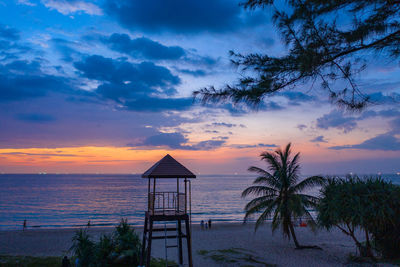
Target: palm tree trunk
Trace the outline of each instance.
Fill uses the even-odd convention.
[[[289,228],[294,242],[296,247],[297,248],[301,248],[301,247],[297,240],[297,237],[296,237],[294,229],[293,224],[291,221],[289,224]]]

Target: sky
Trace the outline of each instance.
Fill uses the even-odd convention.
[[[0,173],[141,173],[165,155],[169,153],[197,174],[248,174],[248,166],[268,167],[259,158],[260,153],[274,150],[291,142],[294,152],[301,152],[302,174],[391,173],[400,172],[400,105],[389,97],[400,93],[399,61],[386,59],[383,55],[364,55],[369,67],[356,78],[362,89],[380,102],[361,112],[347,112],[330,103],[326,93],[317,85],[301,85],[267,99],[257,111],[246,106],[227,103],[202,105],[193,100],[192,92],[205,87],[214,86],[219,88],[227,84],[233,84],[244,74],[230,63],[229,51],[240,53],[264,53],[276,56],[287,54],[287,49],[272,22],[270,10],[245,10],[232,0],[185,1],[181,0],[118,1],[106,0],[91,1],[79,0],[20,0],[10,1],[0,0]]]

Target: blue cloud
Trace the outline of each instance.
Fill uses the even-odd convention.
[[[143,145],[154,146],[167,146],[174,149],[178,149],[182,148],[182,144],[186,143],[189,140],[181,134],[177,132],[178,133],[162,133],[146,138],[144,142],[143,141]]]
[[[175,69],[181,73],[190,75],[196,77],[202,77],[207,75],[207,72],[203,70],[199,69],[195,70],[185,69]]]
[[[172,149],[193,150],[211,150],[219,147],[226,143],[225,138],[221,138],[220,140],[209,140],[201,141],[195,144],[191,145],[185,145],[189,140],[182,133],[176,132],[174,133],[160,133],[156,135],[148,137],[141,143],[135,146],[166,146]]]
[[[19,32],[19,31],[13,28],[11,28],[7,26],[0,24],[0,38],[7,39],[7,40],[16,41],[20,39]]]
[[[337,128],[342,130],[346,133],[351,131],[356,128],[357,125],[355,117],[348,117],[344,116],[343,112],[341,112],[337,110],[334,110],[329,113],[324,115],[321,117],[317,119],[317,123],[316,124],[317,128],[324,129],[326,130],[330,128]]]
[[[131,63],[122,59],[116,60],[96,55],[87,57],[83,60],[73,65],[80,71],[82,76],[90,79],[94,79],[102,82],[94,92],[103,99],[116,101],[122,109],[134,111],[142,111],[157,112],[167,110],[185,110],[191,107],[193,102],[191,98],[179,98],[173,97],[177,92],[174,86],[180,84],[180,78],[172,74],[167,68],[156,65],[151,62],[144,62],[137,64]]]
[[[385,133],[377,136],[370,139],[368,139],[361,143],[359,144],[353,145],[335,146],[329,148],[335,150],[352,149],[357,149],[374,150],[395,151],[400,151],[400,142],[393,134],[389,133]]]
[[[46,123],[51,122],[56,120],[57,119],[53,116],[48,114],[34,113],[25,113],[23,114],[17,114],[16,117],[19,120],[27,122],[38,123]]]
[[[104,38],[101,40],[113,50],[130,55],[134,57],[144,58],[152,60],[176,60],[184,57],[186,53],[184,49],[178,46],[165,46],[160,43],[144,37],[132,39],[126,34],[122,34],[114,33],[108,38]]]
[[[290,105],[298,105],[302,102],[307,102],[315,100],[315,97],[310,95],[308,95],[298,91],[286,91],[288,92],[283,92],[277,95],[280,95],[285,97],[290,100]]]
[[[163,1],[165,0],[139,1],[124,0],[118,1],[107,0],[104,7],[106,12],[117,19],[122,25],[130,29],[141,30],[152,32],[166,31],[181,32],[195,32],[204,31],[221,32],[228,31],[241,26],[244,23],[240,16],[241,11],[241,7],[238,6],[238,2],[229,0],[211,0],[197,1],[175,0]]]
[[[148,86],[163,86],[178,85],[180,81],[179,77],[172,74],[167,68],[156,65],[151,62],[143,62],[139,64],[134,64],[122,59],[116,60],[97,55],[92,55],[79,62],[74,63],[75,68],[81,71],[81,75],[90,79],[95,79],[101,81],[106,81],[112,83],[142,83]]]
[[[260,143],[258,144],[249,145],[245,144],[247,145],[241,144],[233,145],[231,146],[239,149],[252,148],[260,147],[267,148],[274,148],[278,146],[274,144],[268,144]]]
[[[191,98],[167,98],[147,97],[143,97],[127,101],[124,104],[126,109],[133,111],[141,111],[158,112],[168,110],[186,110],[192,107],[193,102]]]
[[[328,142],[324,139],[324,136],[318,136],[313,139],[309,141],[311,142],[315,142],[317,143],[322,142],[326,142],[324,143]]]

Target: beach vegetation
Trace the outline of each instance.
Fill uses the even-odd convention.
[[[120,223],[111,235],[102,235],[97,243],[92,241],[88,232],[88,229],[79,229],[73,238],[73,244],[70,250],[71,250],[75,258],[77,258],[82,266],[137,266],[139,263],[141,247],[141,243],[139,237],[133,228],[128,223],[126,219],[122,219]],[[155,263],[157,267],[158,259]]]
[[[247,169],[260,175],[254,180],[253,185],[245,189],[242,193],[242,197],[252,196],[256,197],[248,202],[245,208],[245,214],[244,221],[246,222],[251,216],[258,215],[256,222],[255,230],[269,218],[272,218],[272,230],[274,231],[280,227],[284,236],[294,241],[296,248],[317,248],[314,246],[301,246],[295,233],[294,226],[295,220],[299,218],[303,218],[311,228],[315,229],[316,224],[309,210],[316,207],[318,203],[318,198],[304,193],[304,191],[315,186],[321,186],[324,182],[324,178],[320,176],[313,176],[300,180],[300,166],[299,161],[300,153],[295,154],[292,158],[291,142],[282,150],[280,148],[272,152],[266,151],[261,154],[261,159],[267,163],[267,170],[253,166]]]
[[[0,266],[3,267],[16,267],[14,266],[23,267],[34,267],[39,266],[54,267],[58,267],[60,266],[62,261],[62,257],[57,257],[53,256],[49,257],[44,257],[22,256],[0,255]]]
[[[331,99],[334,104],[352,110],[361,110],[369,104],[378,102],[379,98],[373,99],[372,95],[367,92],[366,87],[355,78],[372,62],[376,61],[376,57],[386,60],[390,58],[397,60],[400,56],[399,42],[400,38],[400,26],[398,19],[400,15],[399,2],[386,0],[366,1],[351,0],[343,1],[299,0],[284,1],[270,0],[246,0],[242,5],[248,9],[265,9],[273,14],[272,20],[287,47],[287,52],[279,55],[256,52],[248,54],[242,54],[231,51],[232,63],[239,69],[241,76],[237,83],[227,85],[218,90],[213,86],[193,92],[194,96],[199,96],[203,103],[227,101],[234,103],[243,102],[255,107],[262,106],[264,98],[287,93],[294,88],[319,85],[321,92]],[[398,94],[386,95],[397,103]],[[372,61],[368,62],[368,57],[373,57]]]
[[[329,230],[333,227],[337,227],[344,233],[353,239],[361,257],[375,258],[374,251],[384,258],[398,258],[400,255],[400,187],[384,180],[379,177],[367,177],[361,178],[355,175],[349,175],[345,178],[329,178],[327,184],[321,189],[321,199],[317,208],[319,225]]]
[[[241,248],[228,248],[230,249],[208,250],[200,250],[196,252],[204,258],[209,258],[219,265],[225,265],[229,266],[233,264],[236,266],[266,266],[270,267],[277,266],[274,264],[269,264],[249,250]]]

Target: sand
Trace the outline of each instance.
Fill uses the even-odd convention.
[[[266,224],[255,233],[254,225],[232,224],[214,224],[212,229],[203,230],[197,225],[193,226],[192,234],[193,238],[193,254],[194,266],[246,266],[269,266],[265,264],[273,264],[277,266],[342,266],[346,264],[348,254],[356,252],[354,244],[351,239],[336,229],[329,231],[318,231],[315,235],[308,227],[296,227],[297,236],[300,243],[306,245],[319,245],[323,250],[310,249],[300,250],[295,249],[293,242],[283,238],[282,234],[278,231],[272,234],[270,226]],[[68,254],[68,250],[71,245],[71,239],[76,229],[29,229],[25,231],[0,231],[0,255],[60,256]],[[152,256],[165,258],[164,240],[154,240],[153,245],[153,251]],[[109,233],[114,229],[91,227],[89,231],[95,240],[103,233]],[[175,249],[169,249],[169,259],[176,259],[177,253]],[[169,245],[177,241],[174,239],[168,239]],[[185,250],[183,259],[187,262]],[[137,231],[141,234],[141,229],[138,227]]]

